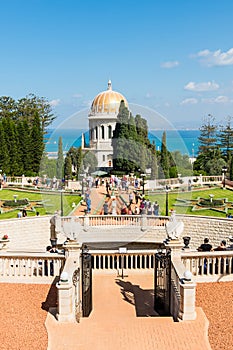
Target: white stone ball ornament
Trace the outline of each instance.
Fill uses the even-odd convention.
[[[191,281],[193,276],[191,272],[188,270],[187,269],[184,273],[184,280],[189,281]]]

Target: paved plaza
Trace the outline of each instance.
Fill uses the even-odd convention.
[[[46,326],[48,333],[48,350],[63,350],[67,349],[76,350],[92,349],[99,350],[116,350],[123,349],[157,350],[155,349],[166,350],[170,349],[177,350],[200,350],[211,349],[209,344],[207,335],[208,329],[208,322],[201,308],[197,308],[197,320],[177,323],[170,317],[166,317],[162,318],[157,316],[153,309],[153,275],[133,274],[123,279],[113,275],[101,275],[93,276],[93,310],[88,318],[82,318],[80,323],[64,324],[58,323],[52,314],[48,313],[46,322]]]

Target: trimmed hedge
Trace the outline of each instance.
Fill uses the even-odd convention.
[[[29,201],[26,199],[18,199],[17,201],[13,200],[5,200],[3,203],[3,207],[15,207],[24,206],[29,204]]]

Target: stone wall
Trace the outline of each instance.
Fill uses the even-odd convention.
[[[51,216],[37,216],[30,218],[31,217],[13,219],[5,220],[0,220],[0,238],[6,233],[9,237],[10,241],[8,245],[8,249],[15,251],[19,250],[21,251],[25,250],[30,251],[30,250],[35,251],[35,250],[42,251],[46,251],[46,246],[50,244],[50,220]]]
[[[10,250],[44,251],[50,243],[50,220],[51,216],[31,217],[16,219],[0,220],[0,238],[5,234],[9,235],[10,241],[8,246]],[[184,221],[184,230],[182,236],[191,236],[190,248],[195,249],[202,243],[205,237],[209,237],[210,241],[213,247],[217,247],[222,239],[226,239],[228,244],[230,244],[228,237],[233,235],[233,219],[206,217],[187,215],[177,215],[177,219]],[[92,226],[87,231],[82,233],[86,237],[81,237],[85,241],[108,241],[140,241],[157,242],[163,241],[166,237],[166,233],[164,228],[151,228],[146,231],[141,231],[139,227],[129,227],[125,228],[122,226],[114,230],[114,227],[99,227],[96,229]],[[63,235],[59,235],[58,239],[59,243],[64,241],[65,237]]]
[[[228,237],[233,235],[233,219],[196,216],[188,215],[177,215],[177,219],[184,221],[184,230],[182,236],[191,236],[190,244],[190,248],[196,249],[201,243],[203,243],[203,238],[207,237],[210,239],[210,243],[215,247],[217,247],[222,239],[225,239],[227,242],[227,244],[230,244]]]

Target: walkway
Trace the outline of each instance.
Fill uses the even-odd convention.
[[[105,186],[100,186],[97,188],[92,188],[91,191],[90,195],[91,199],[91,214],[93,215],[98,214],[101,209],[102,209],[106,195],[105,197]],[[86,203],[84,202],[80,204],[72,214],[74,216],[81,216],[85,214],[86,207]]]
[[[47,317],[46,324],[49,340],[48,350],[66,350],[64,349],[77,350],[91,349],[100,350],[138,350],[165,350],[169,349],[178,350],[210,350],[207,334],[208,322],[201,308],[197,308],[197,320],[193,321],[179,322],[173,322],[171,317],[159,318],[153,310],[153,275],[131,275],[123,279],[112,275],[95,275],[93,279],[93,303],[94,307],[92,312],[88,318],[83,318],[79,324],[75,323],[71,324],[59,324],[53,316],[49,312]]]

